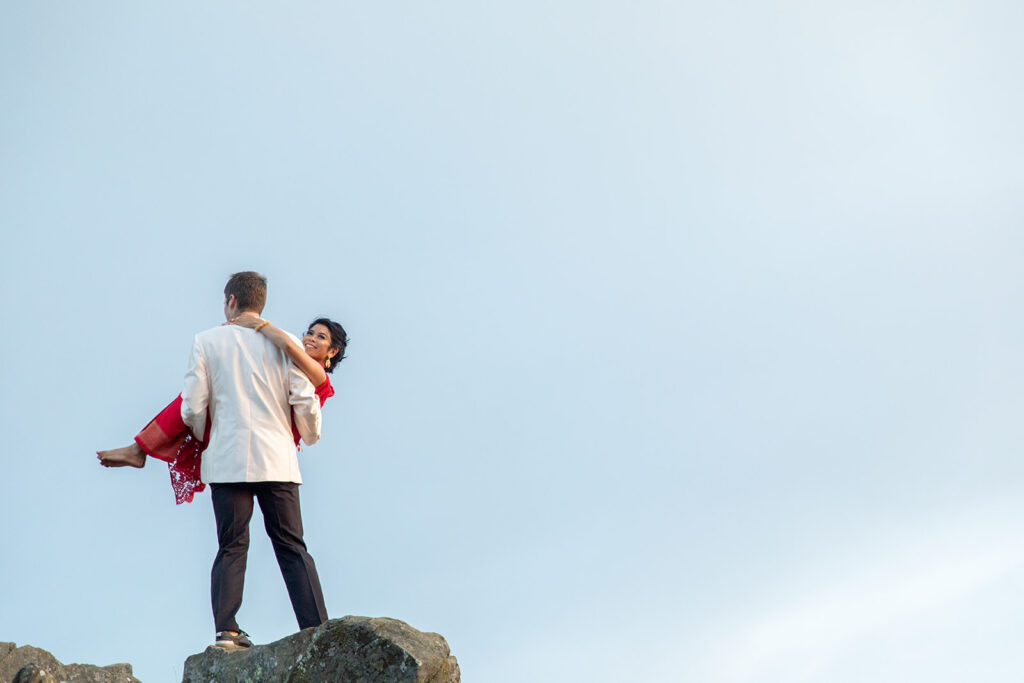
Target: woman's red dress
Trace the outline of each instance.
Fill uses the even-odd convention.
[[[204,431],[204,440],[196,439],[183,421],[181,415],[182,399],[180,395],[169,404],[135,437],[135,441],[146,454],[168,463],[171,482],[177,504],[192,502],[194,494],[206,489],[200,478],[201,455],[208,444],[211,422],[208,414]],[[315,390],[322,407],[327,399],[335,394],[328,377]],[[293,423],[292,429],[294,439],[297,446],[300,437]]]

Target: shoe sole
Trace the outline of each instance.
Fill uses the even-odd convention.
[[[239,645],[233,642],[216,642],[212,647],[228,651],[248,650],[252,646],[245,646]]]

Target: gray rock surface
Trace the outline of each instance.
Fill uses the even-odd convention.
[[[440,634],[421,632],[396,619],[346,616],[300,632],[266,645],[257,645],[248,650],[228,652],[212,647],[187,659],[184,668],[183,683],[257,683],[261,682],[312,683],[340,682],[349,683],[460,683],[460,673],[456,658],[451,656],[448,644]]]
[[[100,667],[86,664],[62,664],[50,653],[44,650],[29,646],[16,647],[15,643],[0,642],[0,683],[142,683],[134,677],[131,665],[123,663]]]

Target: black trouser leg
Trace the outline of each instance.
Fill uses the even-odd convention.
[[[256,495],[264,517],[265,527],[274,549],[300,629],[321,625],[328,619],[317,571],[313,559],[307,551],[304,541],[298,487],[296,483],[263,482],[258,486]]]
[[[253,511],[253,490],[246,484],[214,484],[210,488],[216,522],[219,548],[211,573],[211,599],[216,631],[240,631],[235,617],[241,605],[243,592],[249,542],[249,524]]]

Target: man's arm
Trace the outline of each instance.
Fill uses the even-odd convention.
[[[207,410],[209,405],[210,391],[205,357],[197,339],[194,338],[188,366],[185,376],[184,389],[182,393],[182,402],[181,413],[183,421],[189,426],[194,436],[200,440],[204,438]]]
[[[307,445],[312,445],[320,439],[321,419],[320,402],[309,379],[293,364],[289,362],[289,402],[292,408],[294,422],[300,436]]]

